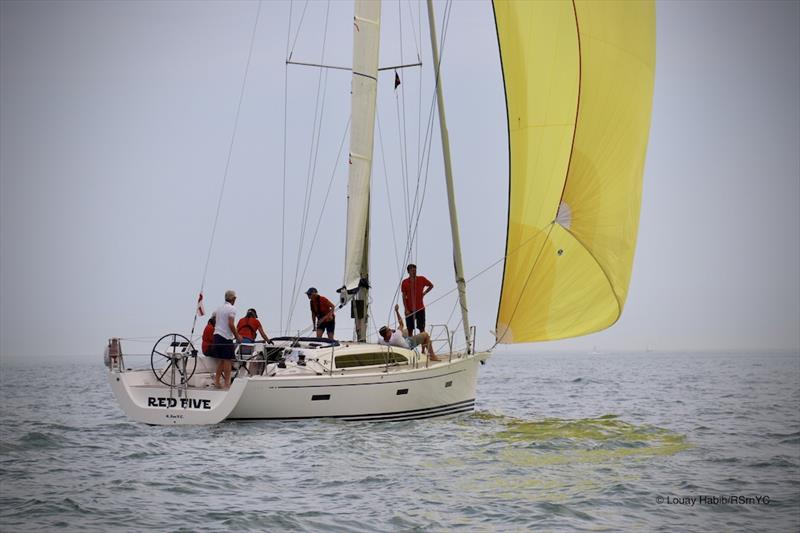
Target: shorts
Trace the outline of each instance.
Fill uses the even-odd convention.
[[[425,330],[425,325],[426,319],[425,310],[424,308],[411,313],[405,319],[407,331],[410,333],[414,332],[416,322],[416,329],[423,331]]]
[[[213,351],[214,357],[220,359],[233,360],[235,357],[235,345],[233,340],[227,339],[215,333],[213,340]]]
[[[404,337],[409,346],[410,350],[414,348],[425,343],[425,335],[421,333],[420,334]]]
[[[331,335],[335,334],[334,333],[335,327],[335,319],[327,322],[321,323],[317,323],[316,331],[321,331],[326,332]]]

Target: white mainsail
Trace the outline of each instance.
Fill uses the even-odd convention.
[[[357,290],[361,279],[367,277],[368,225],[370,194],[370,178],[372,166],[376,103],[380,32],[380,3],[373,0],[356,0],[353,31],[354,39],[351,109],[351,123],[347,215],[347,234],[345,260],[344,289],[351,294]]]

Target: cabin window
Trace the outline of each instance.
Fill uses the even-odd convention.
[[[372,353],[349,354],[337,356],[335,359],[336,368],[349,368],[365,366],[372,366],[390,364],[407,364],[408,361],[406,357],[400,354],[392,352],[378,352]]]
[[[448,388],[452,386],[452,381],[447,381],[445,384],[445,388]]]
[[[312,401],[320,401],[329,400],[330,398],[330,394],[320,394],[318,395],[312,395]]]
[[[410,389],[398,389],[396,393],[396,395],[404,395],[408,394],[408,390]]]

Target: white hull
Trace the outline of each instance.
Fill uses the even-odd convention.
[[[189,424],[214,424],[226,420],[299,420],[317,418],[374,421],[396,421],[453,415],[474,410],[478,366],[491,354],[456,355],[443,362],[428,361],[424,356],[412,351],[373,345],[355,344],[314,350],[300,349],[287,349],[286,354],[306,355],[308,365],[302,366],[290,361],[283,370],[271,363],[261,375],[251,375],[245,367],[240,368],[229,390],[215,389],[212,384],[213,359],[203,361],[186,386],[171,387],[158,381],[151,370],[123,370],[114,367],[109,375],[111,386],[122,408],[129,417],[139,422],[158,425]],[[388,356],[407,361],[401,364],[353,365],[353,357],[376,356]],[[331,360],[339,361],[349,357],[350,363],[346,368],[331,367]]]
[[[448,362],[436,363],[429,367],[403,371],[371,373],[354,376],[316,376],[304,378],[280,377],[264,377],[246,378],[248,382],[242,397],[228,419],[268,419],[275,420],[321,418],[339,418],[349,420],[402,420],[449,415],[473,410],[477,379],[478,356]]]

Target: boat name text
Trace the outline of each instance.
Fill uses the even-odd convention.
[[[181,408],[200,409],[211,410],[210,400],[208,399],[185,398],[175,399],[177,398],[159,397],[148,397],[148,407],[157,407],[172,408],[177,407],[179,403]]]

